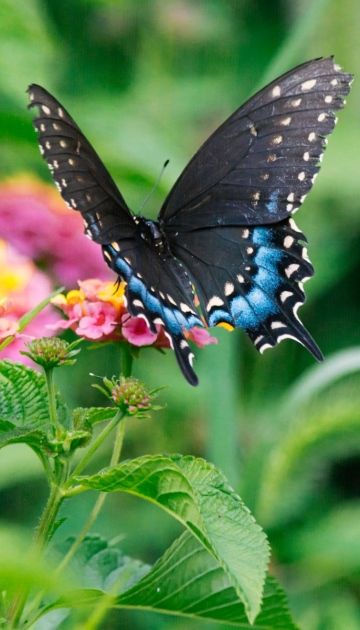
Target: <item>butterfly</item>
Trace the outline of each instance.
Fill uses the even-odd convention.
[[[186,339],[186,331],[196,326],[219,326],[244,329],[260,353],[290,337],[306,347],[318,361],[322,359],[321,351],[299,319],[297,312],[305,299],[302,283],[314,274],[305,245],[306,239],[291,217],[299,209],[316,178],[328,136],[336,124],[335,112],[343,107],[352,79],[330,57],[312,60],[289,71],[262,89],[232,114],[203,144],[184,169],[166,198],[155,222],[133,214],[98,155],[64,107],[46,89],[34,84],[29,86],[30,106],[39,108],[34,124],[39,135],[40,149],[49,167],[56,185],[67,204],[82,215],[85,225],[85,233],[101,246],[106,263],[126,284],[127,307],[131,315],[143,317],[153,332],[158,324],[164,327],[182,372],[192,386],[199,382],[192,366],[194,356]],[[199,302],[201,314],[195,305],[194,288]]]

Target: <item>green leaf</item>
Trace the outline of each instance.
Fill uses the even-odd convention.
[[[87,428],[93,425],[107,420],[111,420],[117,412],[116,408],[112,407],[98,407],[84,408],[80,407],[73,410],[73,423],[75,428]]]
[[[167,614],[175,614],[200,620],[209,620],[229,624],[248,630],[295,630],[296,627],[289,612],[285,594],[274,578],[268,576],[266,580],[262,608],[253,626],[249,624],[244,606],[237,594],[228,576],[220,565],[189,532],[185,531],[170,547],[151,569],[147,566],[129,558],[124,559],[119,550],[110,547],[101,537],[89,537],[76,557],[77,571],[86,589],[68,595],[47,608],[47,611],[67,605],[74,607],[98,606],[110,593],[113,597],[107,601],[109,607],[132,609],[142,609]],[[128,571],[133,579],[138,578],[135,584],[125,590],[123,575]],[[110,563],[106,556],[110,552]],[[117,565],[121,571],[116,573]],[[118,558],[122,559],[120,564]]]
[[[231,488],[222,474],[214,466],[199,458],[176,455],[169,456],[157,455],[143,457],[106,469],[95,475],[76,478],[82,486],[106,492],[121,491],[136,495],[155,503],[176,518],[194,534],[205,548],[214,556],[223,568],[244,604],[248,618],[252,621],[259,612],[263,587],[269,555],[268,545],[265,535],[237,494]]]
[[[49,414],[47,392],[45,379],[42,375],[30,368],[19,363],[10,362],[5,360],[0,362],[0,418],[3,422],[7,421],[19,429],[23,427],[31,427],[32,430],[40,428],[47,428],[49,425]]]
[[[250,629],[265,628],[289,630],[296,628],[288,609],[285,594],[274,578],[267,577],[265,585],[262,608],[253,625],[249,625],[243,604],[239,598],[228,576],[218,562],[208,554],[202,545],[187,532],[184,532],[155,564],[152,570],[133,587],[118,597],[117,604],[122,607],[141,607],[165,613],[177,613],[187,616],[210,619],[228,623]]]
[[[37,452],[51,446],[47,436],[51,432],[46,381],[43,375],[22,364],[6,361],[0,361],[0,448],[10,444],[25,442]],[[58,396],[57,403],[58,412],[64,422],[67,411],[63,402]]]
[[[304,494],[304,484],[308,485],[312,478],[314,470],[318,470],[320,464],[334,458],[335,453],[357,449],[359,452],[359,431],[360,427],[359,398],[351,389],[349,395],[340,395],[336,390],[333,395],[328,394],[324,401],[317,402],[306,408],[303,414],[296,417],[296,421],[280,436],[272,449],[268,450],[268,459],[265,463],[263,477],[260,481],[257,511],[262,521],[272,525],[285,520],[298,509]]]
[[[55,575],[54,569],[55,567],[47,558],[46,562],[37,554],[31,544],[28,535],[12,526],[11,530],[2,526],[0,529],[0,546],[1,550],[0,559],[0,587],[1,591],[14,592],[22,588],[28,589],[33,588],[38,588],[47,592],[51,592],[58,597],[64,593],[73,585],[69,580],[69,576],[65,579]]]
[[[117,594],[130,588],[142,578],[149,571],[151,567],[138,560],[126,556],[116,547],[112,545],[99,535],[94,534],[86,536],[69,566],[75,578],[77,583],[85,588],[99,589],[105,592],[111,590],[116,582],[116,592]],[[59,548],[60,554],[65,555],[74,542],[75,537],[69,537]]]

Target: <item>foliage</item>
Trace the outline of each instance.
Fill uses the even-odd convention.
[[[8,574],[9,585],[4,581],[3,615],[13,627],[23,627],[51,614],[52,627],[75,609],[75,618],[90,608],[88,627],[98,627],[110,607],[144,608],[232,622],[236,626],[247,627],[260,615],[259,627],[265,627],[269,616],[276,628],[293,627],[281,589],[270,579],[263,594],[269,556],[266,537],[240,498],[217,469],[200,458],[164,455],[145,456],[118,464],[124,435],[125,418],[144,417],[144,404],[146,413],[160,408],[152,403],[154,397],[138,380],[122,375],[119,381],[104,378],[101,392],[117,407],[80,409],[64,414],[65,407],[60,394],[56,394],[52,374],[55,369],[74,365],[74,346],[56,338],[46,338],[30,342],[28,355],[43,369],[44,377],[25,365],[0,362],[0,373],[3,383],[0,407],[2,446],[22,441],[34,449],[41,459],[50,488],[50,494],[39,523],[34,542],[26,556],[29,563],[33,555],[40,570],[24,581],[19,574],[17,593],[10,589],[14,579]],[[101,509],[107,493],[117,491],[131,493],[154,503],[180,521],[188,533],[179,538],[151,570],[140,562],[127,557],[99,537],[88,537],[87,533]],[[50,603],[45,603],[41,591],[28,604],[29,590],[42,588],[42,559],[37,555],[62,525],[57,516],[62,503],[89,488],[101,492],[82,531],[57,552],[58,567],[53,569],[53,580],[45,590],[50,592]],[[106,437],[116,428],[116,434],[110,466],[92,475],[78,475],[92,463],[94,456]],[[78,566],[71,591],[61,593],[62,599],[54,598],[58,585],[56,579],[70,564]],[[172,573],[164,596],[163,571]],[[106,425],[97,435],[93,435],[93,427],[98,421]],[[85,451],[77,462],[73,458],[77,450],[85,447]],[[51,611],[60,607],[63,612],[59,619]],[[207,612],[213,597],[215,610]],[[201,595],[204,591],[208,600],[205,607]],[[194,607],[189,613],[189,600]],[[162,594],[154,598],[153,592]]]
[[[286,588],[294,615],[303,629],[351,630],[359,627],[358,551],[354,533],[358,516],[359,437],[358,291],[360,267],[358,206],[359,86],[356,78],[351,96],[328,146],[317,184],[295,220],[309,238],[309,250],[317,275],[305,286],[308,299],[302,316],[327,357],[323,367],[314,366],[301,348],[289,341],[259,358],[241,333],[216,332],[219,346],[206,348],[199,358],[200,390],[190,393],[169,356],[161,358],[152,350],[142,351],[144,359],[136,362],[135,375],[152,389],[163,383],[177,383],[166,390],[166,407],[158,412],[156,423],[132,419],[124,449],[126,459],[142,453],[184,452],[207,457],[223,472],[266,530],[272,546],[272,568]],[[26,170],[50,181],[39,158],[24,91],[31,81],[42,83],[70,107],[108,166],[132,209],[138,211],[167,157],[171,161],[144,212],[154,217],[164,197],[189,158],[209,133],[251,93],[282,71],[313,57],[334,54],[344,68],[358,75],[360,67],[358,27],[360,7],[356,0],[314,0],[232,3],[215,0],[160,2],[98,0],[67,2],[48,0],[3,1],[0,10],[0,125],[2,178]],[[152,564],[178,535],[177,523],[144,501],[137,501],[124,493],[116,493],[104,505],[96,528],[109,540],[123,532],[121,547],[126,557],[142,557]],[[56,379],[68,407],[73,410],[66,420],[86,433],[84,443],[114,419],[115,407],[105,407],[98,391],[88,387],[88,373],[105,374],[110,379],[118,372],[119,351],[110,346],[89,353],[76,366],[57,371]],[[37,458],[25,443],[16,443],[0,451],[0,485],[3,522],[20,522],[29,529],[40,511],[44,492]],[[54,543],[81,530],[86,510],[91,511],[92,492],[84,492],[61,508],[60,517],[68,517],[54,534]],[[206,621],[178,620],[132,611],[124,623],[141,630],[156,625],[162,629],[207,627]],[[4,429],[32,442],[20,414],[17,421],[6,415]],[[32,575],[14,554],[14,583],[21,574],[30,589]],[[107,464],[108,442],[95,453],[90,473]],[[51,462],[59,439],[37,424],[33,444],[37,444],[39,430],[53,445]],[[33,561],[33,588],[46,589],[39,566]],[[117,627],[126,612],[111,612],[110,627]],[[53,602],[63,595],[62,586],[53,586]],[[21,548],[6,538],[0,549]],[[59,609],[49,612],[59,620],[62,613]],[[216,561],[200,547],[208,562]]]

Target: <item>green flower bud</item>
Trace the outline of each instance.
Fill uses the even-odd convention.
[[[151,395],[148,391],[143,383],[137,379],[133,378],[127,378],[121,377],[119,381],[115,382],[112,382],[111,397],[117,406],[125,410],[130,415],[134,415],[140,412],[141,413],[151,410]]]
[[[131,377],[126,378],[121,375],[120,379],[114,379],[103,378],[103,386],[95,385],[92,386],[98,389],[119,408],[127,415],[133,416],[148,417],[148,412],[153,411],[157,411],[163,407],[152,404],[160,389],[149,391],[142,382],[135,378]]]
[[[22,351],[23,354],[31,359],[37,364],[43,367],[45,370],[61,366],[74,364],[76,360],[72,358],[79,353],[81,349],[75,349],[81,340],[78,340],[70,344],[70,343],[57,337],[44,337],[42,338],[33,340],[27,343],[27,351]]]

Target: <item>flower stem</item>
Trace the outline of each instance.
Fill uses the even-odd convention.
[[[65,497],[62,485],[66,478],[68,467],[67,463],[63,463],[58,483],[51,483],[51,488],[49,497],[40,519],[38,526],[35,533],[32,548],[40,553],[48,540],[54,527],[55,519],[62,502]],[[18,593],[15,598],[10,610],[9,617],[10,627],[15,629],[18,625],[28,596],[28,588]]]
[[[60,437],[63,431],[62,427],[58,421],[56,405],[56,395],[55,391],[53,374],[54,370],[53,368],[48,368],[44,370],[46,379],[48,394],[49,414],[51,423],[55,430],[57,437]]]
[[[104,428],[97,436],[78,463],[75,467],[69,480],[67,485],[70,485],[72,478],[80,474],[90,461],[93,455],[111,432],[116,425],[121,421],[124,415],[122,411],[118,410],[113,418]]]
[[[132,371],[133,357],[129,345],[124,342],[121,346],[121,356],[120,365],[121,367],[120,372],[120,376],[127,377],[131,376]]]
[[[102,492],[98,497],[86,521],[76,539],[61,562],[58,566],[55,574],[58,575],[71,560],[80,546],[99,514],[106,499],[106,493]],[[113,466],[118,463],[121,453],[125,431],[126,424],[124,419],[119,424],[116,434],[115,441],[111,458],[110,465]]]

